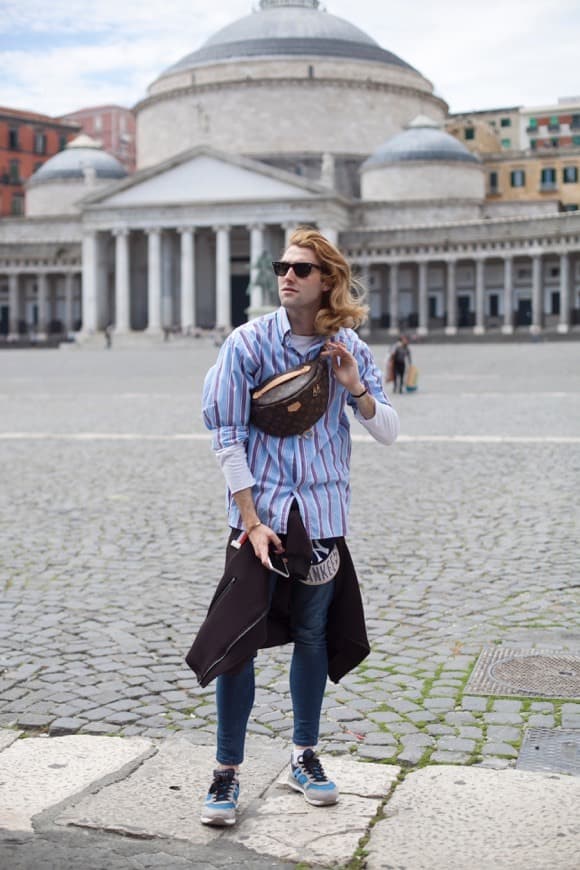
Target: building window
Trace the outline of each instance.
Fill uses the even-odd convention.
[[[47,138],[45,133],[40,132],[36,132],[34,138],[34,152],[38,154],[45,154],[47,145]]]
[[[20,160],[10,160],[9,165],[9,179],[10,183],[20,183]]]
[[[15,216],[22,216],[24,213],[24,196],[21,194],[13,194],[11,202],[11,214]]]
[[[560,125],[559,120],[557,116],[552,116],[549,120],[548,127],[549,131],[559,131],[560,129]]]
[[[314,66],[313,65],[309,65],[308,70],[308,77],[309,79],[313,79],[315,74]]]
[[[19,145],[19,133],[18,128],[9,128],[8,135],[8,145],[9,149],[14,150],[18,150],[20,146]]]
[[[551,292],[551,315],[560,315],[560,292]]]
[[[474,140],[475,138],[475,129],[472,127],[468,127],[464,128],[464,139],[467,140]]]
[[[538,122],[536,118],[531,117],[528,123],[527,132],[537,132],[538,124]]]
[[[66,135],[61,134],[59,138],[59,151],[61,151],[65,149],[67,143],[67,139]]]
[[[567,204],[562,206],[562,211],[565,212],[573,212],[578,211],[579,207],[577,204]]]
[[[541,171],[541,179],[540,190],[554,190],[556,187],[556,168],[543,168]]]
[[[553,137],[552,139],[551,137],[550,143],[553,148],[557,148],[559,145],[559,140],[557,137]]]
[[[525,170],[513,170],[510,174],[511,187],[516,188],[525,186]]]
[[[489,316],[494,317],[499,317],[499,294],[490,294],[489,299]]]
[[[573,114],[571,119],[570,126],[571,129],[580,129],[580,114]]]
[[[501,140],[501,145],[503,149],[510,149],[511,147],[511,139],[507,138],[505,138]]]
[[[498,174],[495,170],[489,173],[489,187],[490,193],[497,193],[499,185],[498,184]]]
[[[531,139],[530,142],[530,146],[531,150],[536,150],[537,148],[537,140],[535,139]]]
[[[503,127],[511,127],[511,119],[509,118],[501,118],[500,122],[500,126]]]
[[[563,168],[563,183],[576,183],[578,180],[578,171],[576,166],[568,166]]]
[[[572,144],[575,145],[580,145],[580,136],[573,136],[572,139]]]

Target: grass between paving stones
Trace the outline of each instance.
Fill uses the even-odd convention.
[[[407,775],[407,771],[401,771],[391,786],[388,793],[381,802],[374,816],[370,821],[368,825],[365,833],[360,839],[356,850],[350,862],[342,867],[341,870],[364,870],[368,853],[366,847],[371,837],[372,830],[377,823],[385,819],[385,808],[395,791],[405,780]]]

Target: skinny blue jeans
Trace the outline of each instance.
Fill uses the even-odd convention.
[[[294,643],[289,679],[294,718],[293,743],[299,746],[316,746],[318,741],[320,716],[327,676],[328,662],[326,639],[327,614],[334,592],[335,580],[319,586],[312,586],[292,580],[290,622],[292,639]],[[217,761],[221,764],[239,765],[243,760],[247,725],[254,701],[255,693],[254,658],[251,658],[236,675],[223,674],[217,678],[216,695],[218,724],[217,733]],[[270,601],[277,582],[291,582],[270,574]]]

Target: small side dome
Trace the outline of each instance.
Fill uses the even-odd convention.
[[[100,143],[85,134],[81,134],[66,145],[65,149],[47,160],[30,178],[27,186],[30,187],[50,181],[70,179],[85,179],[87,175],[100,179],[114,180],[126,177],[128,173],[120,162],[112,155],[104,151]]]
[[[484,172],[481,160],[454,137],[442,130],[436,122],[425,116],[418,116],[405,130],[385,142],[361,166],[361,196],[364,201],[403,202],[435,201],[443,206],[446,202],[459,201],[482,202],[485,195]]]
[[[396,163],[411,161],[436,161],[476,163],[480,163],[480,159],[453,136],[440,128],[438,123],[424,115],[420,115],[409,124],[404,131],[389,139],[374,152],[364,163],[362,169]]]
[[[112,155],[104,151],[100,143],[83,134],[68,143],[64,150],[46,161],[30,178],[26,184],[25,212],[27,217],[70,214],[79,214],[77,203],[84,197],[100,188],[108,186],[115,181],[126,177],[128,173],[121,163]]]

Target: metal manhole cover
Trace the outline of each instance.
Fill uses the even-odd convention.
[[[566,730],[554,730],[539,728],[532,728],[525,732],[519,756],[516,762],[516,769],[535,771],[544,771],[580,775],[580,731]]]
[[[533,696],[580,699],[580,656],[563,653],[557,650],[540,650],[513,649],[502,647],[492,647],[483,649],[465,688],[465,694]]]

